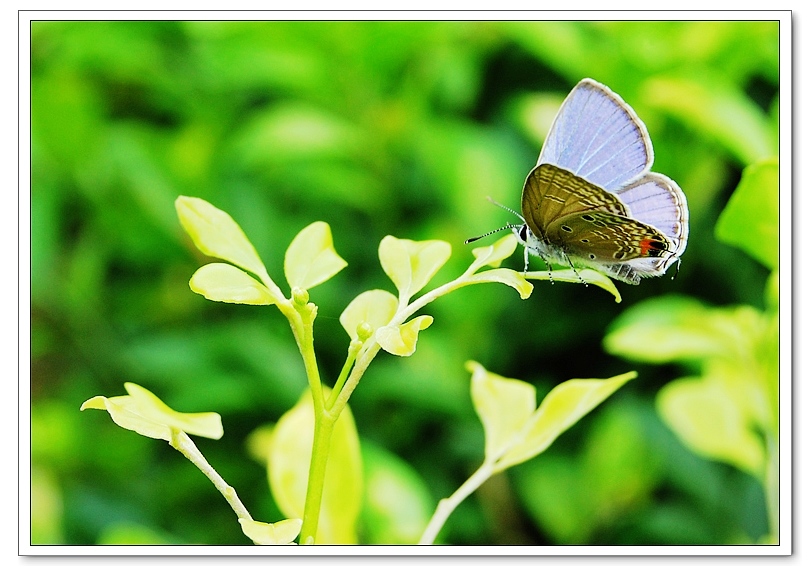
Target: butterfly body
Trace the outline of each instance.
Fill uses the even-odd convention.
[[[632,284],[638,284],[641,278],[663,275],[672,263],[678,261],[686,246],[688,231],[688,211],[685,196],[675,182],[663,175],[649,171],[653,161],[652,145],[645,126],[632,109],[620,97],[598,82],[586,78],[575,87],[566,99],[552,125],[536,166],[529,174],[524,185],[521,202],[524,224],[511,227],[527,252],[540,256],[549,265],[554,263],[596,269],[613,278]]]

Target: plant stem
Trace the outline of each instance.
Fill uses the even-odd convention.
[[[171,433],[170,445],[179,451],[202,471],[212,482],[217,489],[225,498],[240,519],[252,520],[251,516],[243,504],[238,497],[234,488],[227,484],[224,480],[207,461],[193,442],[186,433],[180,430],[172,428]]]
[[[346,360],[340,374],[337,379],[335,385],[326,402],[326,409],[331,411],[350,373],[359,352],[363,344],[358,340],[353,340],[350,344],[348,351]]]
[[[434,543],[436,537],[450,515],[462,501],[484,483],[493,473],[493,462],[485,461],[478,470],[469,477],[451,496],[440,501],[419,542],[420,545],[426,545]]]
[[[303,522],[299,540],[300,544],[314,544],[317,531],[326,473],[330,444],[335,421],[327,412],[316,410],[313,443],[309,472]]]

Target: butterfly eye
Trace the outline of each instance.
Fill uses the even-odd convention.
[[[527,242],[528,232],[528,226],[525,224],[521,226],[520,227],[518,231],[518,235],[523,242]]]

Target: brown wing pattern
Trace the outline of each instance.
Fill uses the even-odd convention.
[[[534,168],[527,177],[523,190],[521,203],[523,215],[530,229],[539,238],[548,240],[548,230],[552,223],[578,213],[598,211],[623,216],[628,216],[627,206],[615,195],[610,193],[565,169],[549,164],[540,164]]]
[[[555,220],[547,227],[547,238],[550,243],[564,248],[566,253],[596,263],[618,263],[639,258],[666,258],[671,252],[670,241],[656,228],[625,216],[599,211],[592,210],[571,214]]]

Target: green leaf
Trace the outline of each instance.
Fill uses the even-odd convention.
[[[285,254],[284,266],[285,276],[291,288],[299,288],[307,290],[324,282],[342,270],[348,264],[336,252],[333,245],[331,230],[328,224],[324,222],[314,222],[300,231],[292,241]]]
[[[472,372],[471,393],[474,406],[485,432],[485,460],[494,460],[512,446],[523,430],[536,408],[536,388],[528,383],[514,379],[509,379],[487,371],[478,363],[471,361],[466,364],[466,368]]]
[[[337,420],[332,434],[316,542],[324,544],[352,544],[357,542],[356,527],[362,499],[362,465],[359,440],[353,417],[347,405]],[[280,418],[274,430],[268,458],[268,476],[273,496],[283,514],[290,518],[303,518],[313,440],[314,420],[314,411],[310,392],[305,392],[297,404]],[[329,393],[325,388],[324,394],[328,397]]]
[[[699,455],[731,464],[761,479],[764,469],[765,456],[763,444],[744,406],[730,395],[726,386],[712,378],[691,377],[679,379],[665,386],[656,397],[656,406],[662,418],[687,447]]]
[[[156,396],[145,388],[132,383],[125,383],[125,387],[129,395],[109,398],[97,396],[84,402],[80,409],[84,410],[88,408],[106,410],[117,425],[145,436],[156,439],[171,440],[171,429],[181,430],[189,434],[215,439],[222,438],[223,430],[220,415],[212,412],[202,413],[183,413],[177,412],[168,407]]]
[[[411,356],[415,351],[418,338],[418,333],[431,325],[433,321],[432,317],[427,315],[423,315],[413,319],[407,323],[397,326],[384,326],[378,329],[376,333],[376,337],[377,341],[383,349],[391,354],[402,356]]]
[[[364,323],[368,324],[372,332],[389,323],[396,313],[398,302],[396,296],[384,290],[374,289],[362,293],[355,297],[352,301],[340,315],[341,324],[352,339],[357,339],[357,328]]]
[[[276,545],[295,544],[293,542],[300,532],[302,525],[302,520],[297,518],[291,519],[285,519],[275,523],[270,524],[248,519],[240,518],[239,522],[242,528],[243,533],[253,541],[256,545]]]
[[[514,270],[506,268],[498,268],[476,273],[469,277],[465,284],[497,282],[510,286],[516,290],[522,299],[527,299],[531,294],[533,290],[533,285],[526,280],[523,274]]]
[[[550,280],[581,284],[583,280],[589,285],[594,285],[607,291],[614,296],[616,303],[622,302],[621,296],[612,280],[600,272],[592,269],[580,269],[576,271],[566,267],[566,269],[556,269],[552,271],[550,277],[548,272],[534,271],[525,273],[524,277],[528,279],[541,280]]]
[[[225,260],[253,273],[263,279],[268,275],[265,268],[255,249],[239,226],[230,215],[199,198],[179,196],[175,202],[176,209],[181,224],[201,252],[207,255]]]
[[[513,254],[517,246],[517,239],[514,234],[510,234],[503,237],[494,243],[488,246],[473,248],[472,253],[475,257],[475,262],[471,265],[470,270],[477,270],[484,266],[498,267],[502,261]]]
[[[517,444],[500,458],[495,470],[500,471],[529,459],[546,450],[554,440],[628,381],[636,377],[637,372],[630,372],[608,379],[578,379],[570,380],[555,387],[543,400],[528,424],[523,440]]]
[[[630,359],[654,363],[703,359],[714,357],[745,357],[751,354],[751,334],[761,331],[761,316],[755,309],[744,306],[726,309],[711,308],[694,299],[681,296],[666,296],[647,300],[626,311],[612,324],[604,341],[604,346],[609,353]]]
[[[262,284],[242,270],[229,264],[221,263],[210,263],[197,270],[190,280],[189,285],[192,290],[210,300],[222,302],[261,305],[278,304],[269,290]]]
[[[449,243],[439,240],[431,240],[418,242],[405,239],[399,239],[392,236],[386,236],[381,242],[379,248],[379,257],[383,269],[396,286],[400,294],[400,299],[406,301],[423,288],[450,257],[451,249]]]
[[[751,165],[745,168],[740,182],[725,208],[718,219],[715,231],[718,240],[741,249],[771,270],[779,269],[779,168],[778,159],[769,159]]]

